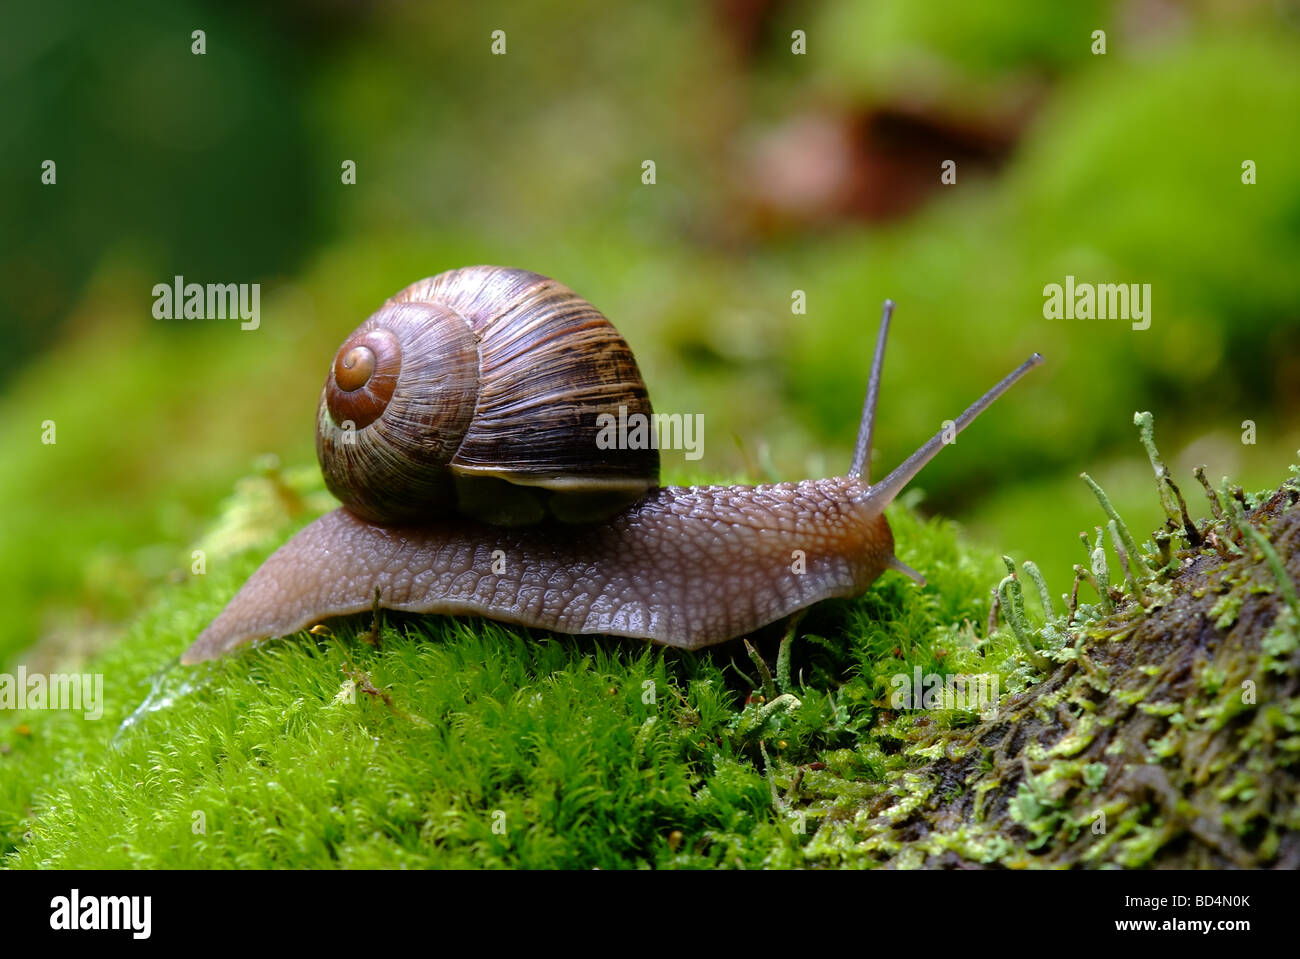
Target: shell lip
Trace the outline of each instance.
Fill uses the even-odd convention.
[[[470,477],[489,477],[504,480],[514,485],[538,487],[549,489],[576,492],[588,491],[637,493],[646,491],[657,486],[655,481],[644,477],[592,474],[562,474],[551,472],[524,472],[497,467],[469,465],[453,460],[452,465],[453,472]]]

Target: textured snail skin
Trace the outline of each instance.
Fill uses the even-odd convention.
[[[381,607],[418,613],[467,614],[567,633],[597,633],[648,639],[657,643],[691,649],[719,643],[748,633],[824,598],[859,596],[893,560],[893,536],[877,504],[866,502],[867,485],[849,476],[760,486],[668,487],[657,489],[628,509],[601,524],[498,528],[458,517],[419,526],[384,526],[368,523],[341,507],[315,521],[269,558],[181,658],[187,664],[212,659],[255,639],[288,635],[326,618],[371,610],[378,587]],[[803,551],[806,570],[796,574],[795,550]]]

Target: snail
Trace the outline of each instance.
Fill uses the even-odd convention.
[[[743,636],[824,599],[859,596],[887,569],[925,580],[896,558],[884,509],[939,450],[1043,358],[1036,352],[882,480],[871,485],[868,468],[883,357],[893,305],[885,304],[851,466],[844,476],[753,486],[658,486],[658,449],[600,449],[596,421],[620,408],[648,415],[652,409],[635,360],[614,326],[590,304],[554,280],[520,269],[469,266],[417,282],[391,297],[342,344],[326,377],[317,418],[317,449],[327,487],[345,504],[307,526],[268,558],[182,656],[184,664],[213,659],[255,639],[286,636],[326,619],[379,607],[418,613],[469,615],[565,633],[618,635],[692,650]]]

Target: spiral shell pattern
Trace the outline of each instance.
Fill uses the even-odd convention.
[[[649,397],[629,347],[610,322],[590,304],[562,284],[527,270],[470,266],[420,281],[397,293],[349,336],[337,353],[323,390],[318,416],[317,449],[328,487],[359,517],[378,523],[428,522],[451,511],[505,525],[521,525],[556,518],[572,522],[597,521],[625,507],[658,485],[658,449],[602,449],[597,441],[600,414],[652,415]]]

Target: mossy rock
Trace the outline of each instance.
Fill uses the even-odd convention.
[[[809,788],[808,805],[823,807],[826,823],[813,846],[829,860],[860,858],[897,867],[1154,866],[1165,868],[1300,868],[1300,682],[1294,585],[1279,581],[1265,551],[1238,524],[1247,524],[1267,537],[1292,583],[1300,578],[1300,494],[1290,481],[1253,508],[1243,496],[1239,522],[1228,516],[1196,528],[1197,547],[1175,552],[1156,579],[1104,616],[1087,608],[1056,651],[1061,663],[1040,683],[1002,699],[996,717],[961,730],[914,730],[913,753],[935,755],[934,761],[900,775],[864,802],[844,805]]]
[[[860,600],[822,604],[801,621],[794,639],[761,634],[753,659],[739,643],[694,654],[627,641],[558,636],[478,620],[392,616],[374,633],[368,616],[336,621],[324,633],[271,642],[190,670],[174,660],[268,552],[324,505],[318,475],[269,469],[244,484],[206,541],[210,573],[167,588],[122,639],[81,660],[60,649],[35,651],[45,668],[103,673],[106,693],[102,721],[63,711],[0,712],[0,860],[6,867],[558,867],[581,868],[823,867],[1296,866],[1300,706],[1294,581],[1300,573],[1300,513],[1294,479],[1266,497],[1216,496],[1217,518],[1195,524],[1175,513],[1146,550],[1150,571],[1124,591],[1104,584],[1104,595],[1063,615],[1045,598],[1041,625],[1032,630],[1009,576],[1001,583],[1003,626],[989,612],[999,559],[961,542],[952,523],[921,520],[903,503],[889,511],[904,561],[927,572],[929,588],[886,575]],[[898,707],[896,681],[916,671],[997,677],[996,715],[983,719],[972,703],[944,700],[931,710]]]

